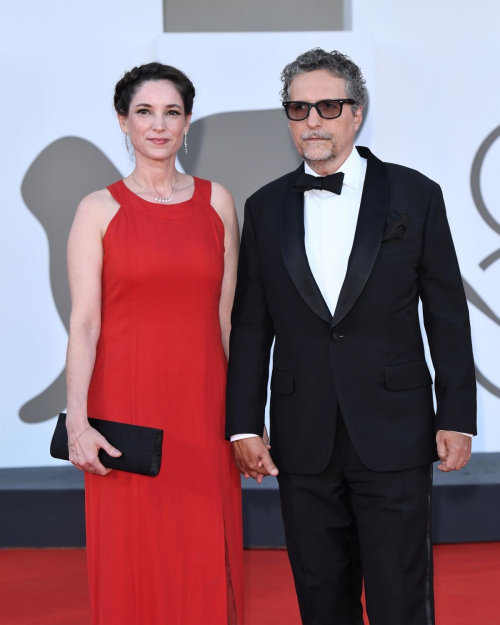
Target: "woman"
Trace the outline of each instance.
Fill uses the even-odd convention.
[[[235,286],[239,234],[232,196],[222,186],[176,171],[176,152],[186,144],[195,90],[188,78],[176,68],[152,62],[129,71],[116,85],[114,102],[127,147],[135,151],[136,167],[130,176],[84,198],[78,208],[68,243],[69,272],[72,306],[67,364],[68,400],[67,422],[71,462],[86,473],[86,521],[89,576],[93,623],[103,625],[243,625],[240,476],[232,460],[230,445],[224,439],[224,402],[231,310]],[[96,455],[101,447],[112,455],[121,455],[88,422],[88,416],[164,429],[162,467],[156,478],[105,469]]]

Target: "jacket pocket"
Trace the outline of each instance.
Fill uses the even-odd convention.
[[[402,390],[406,390],[425,386],[432,385],[432,379],[425,360],[422,360],[414,362],[400,365],[385,367],[385,382],[388,389],[393,391]]]
[[[294,373],[290,371],[273,368],[271,383],[270,387],[272,392],[283,395],[291,395],[294,390]]]

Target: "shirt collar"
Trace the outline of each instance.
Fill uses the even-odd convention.
[[[337,171],[344,173],[343,185],[347,185],[355,189],[361,189],[361,157],[355,147],[352,151],[346,160]],[[304,166],[305,173],[318,177],[319,176],[305,161]]]

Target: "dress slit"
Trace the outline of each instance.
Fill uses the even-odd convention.
[[[224,528],[225,561],[226,582],[227,592],[227,625],[238,625],[238,621],[234,590],[232,580],[230,560],[229,558],[227,542],[225,527]]]

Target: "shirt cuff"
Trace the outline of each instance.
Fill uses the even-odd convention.
[[[473,438],[474,435],[472,434],[460,432],[455,432],[461,434],[462,434],[469,437]],[[446,431],[444,430],[437,430],[440,431]]]
[[[235,442],[235,441],[253,437],[258,437],[258,435],[254,434],[250,434],[246,433],[248,434],[240,434],[234,435],[230,437],[230,442]]]

